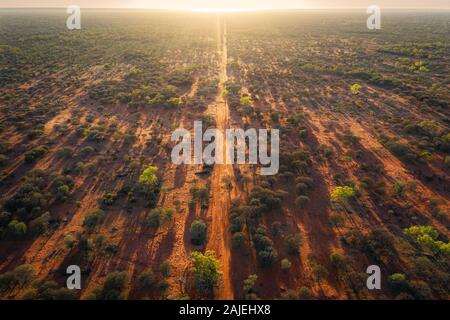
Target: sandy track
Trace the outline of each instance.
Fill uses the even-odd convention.
[[[224,154],[225,164],[221,165],[215,165],[211,179],[211,196],[208,215],[211,217],[211,221],[207,250],[214,250],[220,262],[221,270],[223,274],[222,283],[216,295],[216,299],[233,299],[234,295],[231,282],[230,269],[231,260],[229,235],[228,232],[228,212],[230,208],[230,203],[232,198],[237,196],[237,191],[234,187],[231,192],[225,187],[224,178],[231,178],[236,186],[232,164],[228,161],[226,151],[227,149],[225,140]],[[218,94],[215,103],[209,107],[209,112],[215,117],[216,123],[216,127],[223,132],[229,127],[229,107],[222,94],[227,78],[227,48],[226,25],[223,21],[223,27],[220,33],[221,40],[222,45],[220,49],[220,54],[221,58]]]

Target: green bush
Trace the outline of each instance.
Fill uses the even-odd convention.
[[[299,291],[299,299],[303,300],[307,300],[311,299],[312,295],[312,293],[310,289],[306,287],[301,287]]]
[[[24,222],[20,222],[16,220],[12,220],[8,225],[8,228],[11,234],[16,237],[23,237],[26,235],[27,231],[27,227],[25,223]]]
[[[296,206],[298,206],[300,208],[304,208],[310,200],[309,197],[308,197],[304,195],[301,195],[297,197],[295,201]]]
[[[28,264],[24,264],[17,267],[13,270],[0,275],[0,293],[6,292],[15,288],[22,288],[30,283],[34,280],[36,271],[35,273],[34,267]]]
[[[292,234],[294,235],[289,235],[285,237],[284,241],[286,246],[286,250],[289,255],[296,255],[299,253],[299,249],[301,242],[301,238],[300,234]]]
[[[194,251],[191,255],[191,259],[193,264],[192,271],[194,275],[196,283],[196,286],[200,293],[205,294],[211,294],[213,290],[218,284],[220,278],[222,274],[219,270],[219,261],[217,260],[213,251],[206,251],[205,255],[200,252]]]
[[[89,232],[94,232],[102,222],[104,218],[104,211],[99,209],[95,210],[95,211],[88,213],[84,219],[82,226]]]
[[[49,229],[49,227],[51,216],[49,212],[46,212],[37,218],[33,220],[29,223],[29,229],[32,234],[37,235],[38,235],[46,233]]]
[[[28,163],[32,163],[34,162],[45,155],[48,151],[48,147],[46,146],[38,146],[29,151],[25,153],[25,162]]]
[[[124,289],[127,277],[125,272],[120,272],[116,271],[109,274],[104,283],[100,295],[96,299],[103,300],[119,300],[123,299],[122,294],[123,289]]]
[[[242,248],[245,244],[247,240],[247,237],[245,233],[243,232],[236,232],[232,237],[232,246],[234,249],[238,249]]]
[[[285,258],[281,260],[281,269],[283,270],[287,270],[291,268],[292,264],[289,260],[290,259]]]
[[[402,291],[408,288],[408,286],[405,275],[401,273],[395,273],[391,275],[390,275],[388,279],[388,283],[394,290],[398,291]]]
[[[244,281],[243,289],[245,293],[252,293],[255,285],[258,278],[259,277],[255,274],[251,274],[253,275],[249,275]]]
[[[353,187],[349,186],[337,186],[331,193],[331,199],[334,201],[344,202],[348,200],[350,198],[352,198],[356,196],[356,191]]]
[[[329,273],[327,269],[324,266],[320,265],[316,265],[313,270],[315,277],[318,282],[320,282],[323,280],[328,278]]]
[[[163,261],[165,262],[161,263],[159,269],[163,277],[168,277],[170,275],[171,269],[172,268],[170,263],[168,262],[170,261]]]
[[[191,243],[198,246],[201,246],[205,244],[207,235],[207,227],[205,223],[201,220],[196,220],[191,224],[190,231],[190,235]]]
[[[439,253],[446,256],[450,256],[450,243],[444,243],[443,241],[437,240],[440,234],[431,226],[413,226],[403,230],[404,234],[410,237],[424,248],[429,250],[435,254]]]
[[[155,286],[157,282],[156,276],[155,276],[153,272],[149,271],[145,271],[147,272],[142,272],[138,277],[138,286],[139,290],[143,291],[147,291],[152,290]]]

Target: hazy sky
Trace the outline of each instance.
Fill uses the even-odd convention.
[[[281,9],[294,8],[299,9],[303,8],[308,9],[319,8],[361,8],[376,4],[383,8],[443,8],[450,9],[450,0],[348,0],[67,0],[0,0],[0,8],[11,7],[65,7],[69,5],[78,5],[83,8],[102,8],[100,7],[115,8],[119,7],[126,8],[140,8],[200,10],[205,9],[223,9],[227,10],[238,9]]]

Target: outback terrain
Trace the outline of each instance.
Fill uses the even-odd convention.
[[[365,12],[306,11],[216,14],[122,10],[83,10],[82,30],[67,30],[65,10],[0,10],[0,299],[450,299],[450,212],[450,12],[390,11],[383,15],[382,30],[367,30]],[[280,169],[277,175],[263,176],[259,165],[239,164],[172,164],[172,132],[180,128],[193,131],[194,121],[202,120],[204,128],[280,129]],[[66,289],[66,268],[71,265],[82,268],[82,290]],[[379,265],[383,277],[380,291],[366,288],[367,266]]]

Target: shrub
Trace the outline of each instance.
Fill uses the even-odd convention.
[[[33,283],[34,288],[30,289],[21,296],[21,299],[46,300],[76,300],[77,296],[76,290],[72,290],[63,287],[59,287],[57,283],[53,281],[39,280]]]
[[[300,176],[295,179],[296,183],[300,183],[304,184],[308,186],[308,188],[312,188],[314,185],[314,180],[312,178],[304,176]]]
[[[1,167],[5,166],[9,158],[6,156],[2,154],[0,154],[0,167]]]
[[[196,251],[191,254],[191,259],[193,264],[192,271],[194,275],[196,283],[197,289],[199,289],[200,293],[208,294],[212,293],[213,289],[218,285],[218,282],[222,274],[219,270],[219,261],[217,260],[213,251],[208,251],[204,254]]]
[[[417,156],[415,152],[413,151],[409,145],[396,142],[388,142],[386,145],[390,152],[392,153],[398,158],[402,161],[407,162],[413,162],[417,160]]]
[[[190,194],[192,195],[193,199],[196,203],[200,203],[203,207],[207,206],[209,198],[209,189],[206,187],[202,187],[200,188],[196,186],[195,186],[190,189]]]
[[[51,217],[49,212],[46,212],[37,218],[33,220],[29,223],[29,229],[31,233],[36,235],[43,234],[47,232],[49,228],[49,224],[50,220]]]
[[[309,197],[302,195],[301,195],[296,198],[295,203],[298,207],[303,208],[304,208],[309,201],[310,201]]]
[[[153,209],[147,214],[145,218],[144,223],[151,228],[153,228],[155,229],[159,227],[160,221],[160,211],[156,209]]]
[[[68,249],[72,249],[74,247],[75,241],[72,235],[69,234],[65,236],[64,241],[65,247]]]
[[[312,297],[312,293],[310,289],[306,287],[301,287],[299,291],[299,299],[304,300],[308,300]]]
[[[290,259],[285,258],[281,260],[281,269],[283,270],[287,270],[291,268],[292,264],[289,260]]]
[[[361,85],[357,84],[353,84],[350,89],[351,89],[351,93],[355,95],[358,95],[360,92],[361,87],[362,89]]]
[[[264,268],[273,264],[277,258],[277,252],[273,246],[273,242],[266,234],[266,230],[264,226],[259,226],[253,236],[253,244],[257,252],[257,256],[259,261]]]
[[[103,195],[102,202],[103,205],[109,206],[113,205],[117,198],[117,194],[111,193],[112,192],[108,192]]]
[[[34,170],[27,174],[24,182],[15,193],[14,195],[7,200],[4,206],[5,209],[10,212],[13,213],[19,212],[23,214],[26,213],[32,213],[39,212],[42,207],[46,205],[46,199],[42,193],[42,189],[46,186],[46,174],[38,170]]]
[[[138,286],[139,290],[144,291],[148,291],[154,288],[154,287],[156,283],[157,282],[156,277],[153,272],[149,271],[145,272],[142,272],[138,277]]]
[[[63,148],[59,149],[56,153],[57,156],[63,158],[70,158],[72,157],[74,153],[74,149],[73,148],[68,146],[64,146]]]
[[[268,247],[258,252],[258,259],[262,267],[267,267],[272,265],[276,260],[278,255],[276,250],[272,247]]]
[[[395,290],[400,291],[404,290],[407,288],[407,284],[406,277],[404,274],[400,273],[395,273],[391,275],[390,275],[388,279],[388,282],[391,287]]]
[[[412,227],[404,229],[403,233],[408,236],[412,238],[416,242],[424,248],[428,249],[435,254],[440,253],[449,257],[450,253],[450,243],[445,243],[436,239],[439,237],[439,233],[431,226],[412,226]]]
[[[82,226],[89,232],[94,232],[101,223],[103,221],[104,215],[104,211],[99,209],[96,210],[90,213],[88,213],[84,219]]]
[[[168,277],[170,275],[171,267],[171,263],[170,265],[169,261],[165,261],[160,265],[159,269],[161,273],[164,277]]]
[[[139,177],[139,182],[143,187],[146,193],[149,194],[154,193],[158,187],[159,186],[159,182],[157,177],[155,173],[158,169],[158,167],[154,166],[148,166],[142,173]]]
[[[126,272],[120,272],[116,271],[109,274],[104,283],[100,297],[101,300],[118,300],[122,299],[122,291],[124,288],[126,280]]]
[[[342,226],[344,224],[344,220],[342,216],[340,214],[336,213],[331,215],[330,214],[329,220],[330,224],[331,224],[336,227]]]
[[[82,158],[85,158],[93,154],[94,152],[94,148],[90,147],[91,146],[87,146],[85,147],[84,147],[79,151],[78,156]]]
[[[314,273],[317,281],[320,282],[324,279],[328,278],[329,273],[327,269],[324,266],[320,265],[316,265],[313,270]]]
[[[245,233],[243,232],[236,232],[232,237],[232,246],[234,249],[238,249],[242,248],[245,244],[247,240],[247,237]]]
[[[44,156],[48,151],[48,147],[46,146],[38,146],[29,151],[25,153],[25,161],[26,163],[30,163],[34,162],[38,159]]]
[[[399,196],[397,197],[403,198],[405,194],[406,190],[406,184],[398,181],[394,183],[393,188],[394,195]]]
[[[289,235],[286,237],[285,238],[285,242],[287,253],[290,255],[297,255],[299,252],[299,247],[301,243],[301,238],[300,234],[292,234],[294,235]]]
[[[32,282],[35,277],[35,272],[34,267],[28,264],[17,266],[14,270],[0,275],[0,293],[5,292],[9,290],[12,290],[17,287],[21,288],[28,284]]]
[[[200,246],[204,244],[206,240],[207,232],[207,227],[205,223],[201,220],[195,220],[191,225],[190,230],[190,234],[191,242],[192,244]]]
[[[306,195],[308,191],[309,188],[307,184],[301,182],[296,184],[296,193],[299,195]]]
[[[330,254],[330,260],[333,265],[339,268],[342,268],[345,264],[345,257],[343,256],[339,253],[337,252],[333,252],[335,253]]]
[[[144,223],[151,228],[157,229],[161,224],[163,224],[168,223],[171,219],[173,215],[174,210],[170,208],[167,209],[163,208],[157,208],[150,210],[150,211],[146,216],[144,220]]]
[[[353,197],[356,196],[356,192],[354,188],[350,186],[337,186],[331,193],[331,199],[334,201],[344,202]]]
[[[419,280],[415,281],[415,280],[409,282],[409,285],[411,292],[416,299],[421,300],[431,300],[434,298],[431,290],[427,283],[423,281]]]
[[[16,220],[12,220],[8,225],[8,228],[11,234],[16,237],[24,237],[27,232],[27,227],[25,223],[24,222],[20,222]]]
[[[284,300],[298,300],[298,296],[296,292],[293,290],[287,290],[286,292],[281,294],[281,299]]]
[[[286,194],[285,192],[281,191],[275,191],[257,186],[258,187],[254,187],[250,194],[250,203],[258,204],[261,210],[265,212],[280,208],[282,201]]]
[[[255,285],[258,278],[259,277],[255,274],[251,274],[253,275],[249,275],[244,281],[243,289],[245,293],[251,293],[253,290]]]

